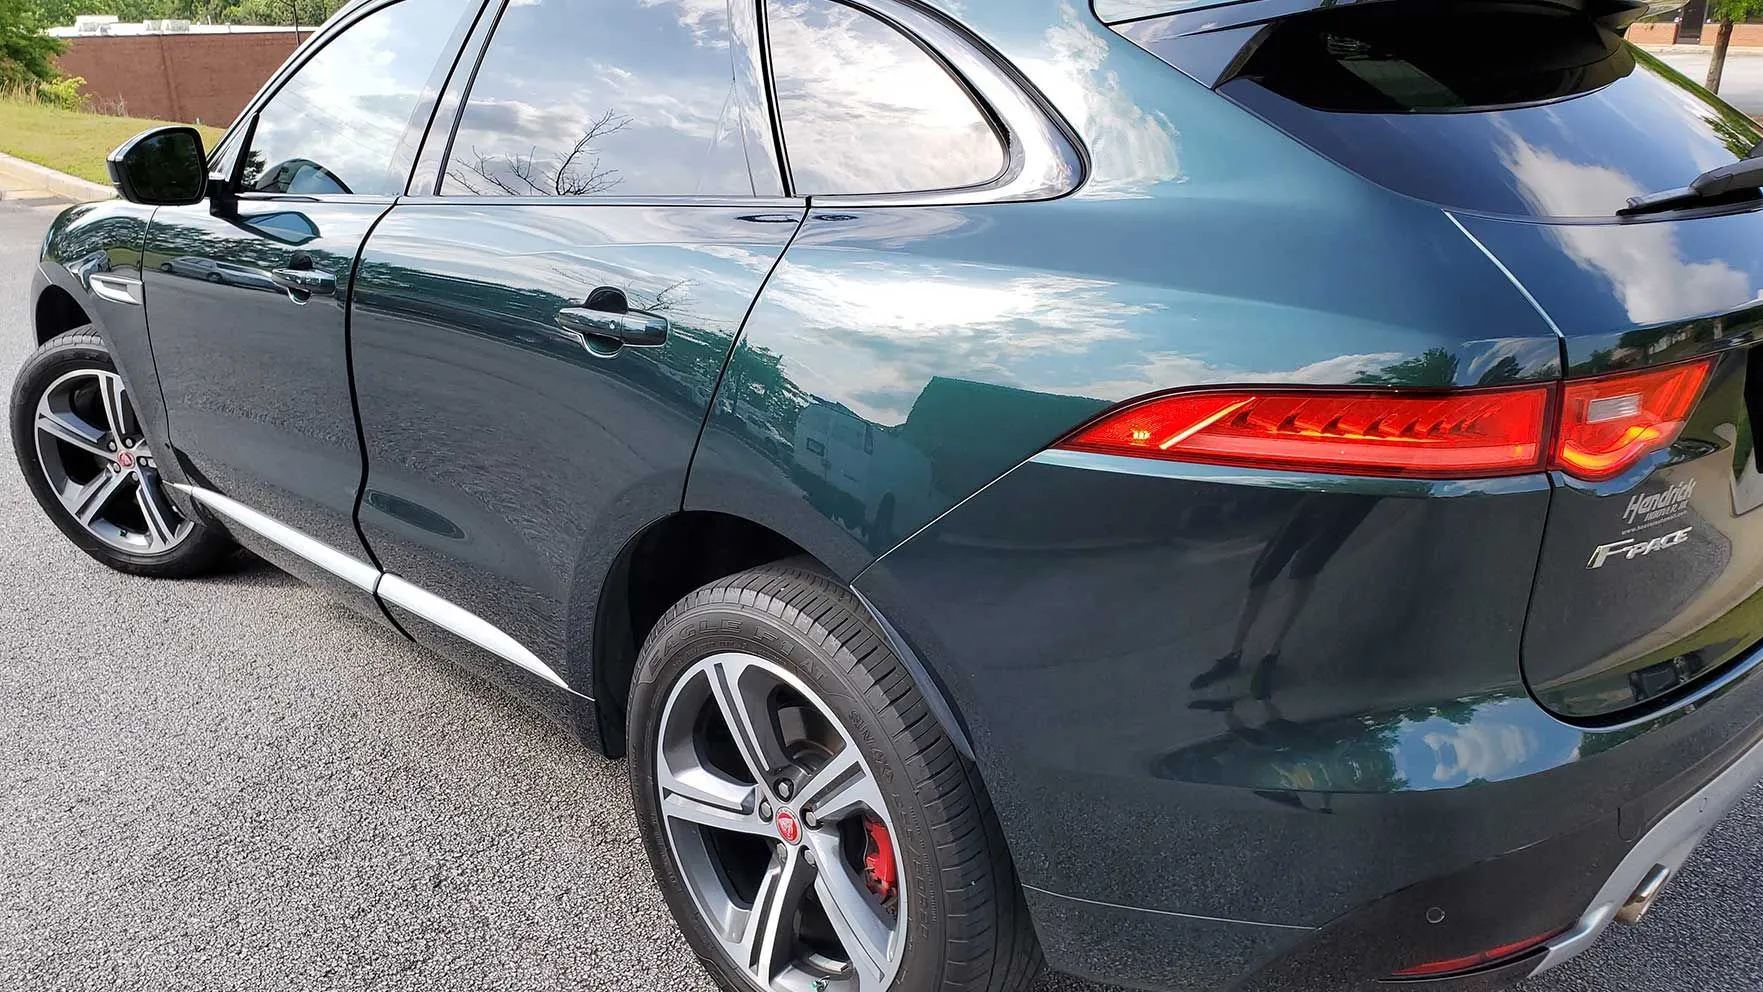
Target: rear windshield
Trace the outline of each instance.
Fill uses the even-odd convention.
[[[1749,119],[1707,95],[1661,62],[1581,14],[1554,8],[1505,4],[1387,2],[1300,15],[1275,24],[1220,92],[1344,166],[1393,189],[1446,206],[1505,215],[1569,218],[1610,217],[1633,196],[1684,186],[1702,171],[1746,157],[1763,136]]]

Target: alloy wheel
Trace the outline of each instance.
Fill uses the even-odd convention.
[[[35,424],[36,452],[45,478],[64,508],[86,532],[116,549],[140,555],[160,555],[178,546],[194,529],[193,523],[183,518],[167,499],[151,451],[145,441],[119,374],[89,367],[69,372],[55,379],[38,399]]]
[[[907,902],[893,821],[873,773],[849,733],[817,695],[795,676],[769,660],[743,653],[722,653],[696,662],[674,684],[662,714],[656,758],[661,815],[672,854],[698,911],[736,966],[761,988],[783,992],[879,992],[892,984],[905,948]]]

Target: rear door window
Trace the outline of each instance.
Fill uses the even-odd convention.
[[[1749,119],[1710,98],[1673,70],[1582,14],[1548,7],[1456,2],[1393,2],[1332,9],[1288,18],[1272,27],[1238,73],[1218,91],[1344,166],[1395,190],[1454,208],[1509,215],[1566,218],[1609,218],[1633,196],[1682,186],[1709,168],[1744,158],[1763,136]]]
[[[767,24],[779,115],[796,193],[805,195],[878,194],[949,189],[982,185],[1000,176],[1006,164],[1005,149],[986,113],[934,55],[909,36],[870,14],[834,0],[767,0]]]
[[[636,3],[589,0],[511,0],[503,11],[475,77],[454,138],[440,194],[531,197],[743,195],[781,194],[781,183],[761,150],[745,147],[751,122],[743,122],[728,2],[718,0],[646,0]],[[731,8],[755,17],[750,3],[734,2]]]

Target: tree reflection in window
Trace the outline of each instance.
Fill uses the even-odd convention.
[[[753,195],[755,188],[746,144],[748,107],[739,94],[727,0],[646,0],[638,4],[583,0],[519,0],[508,5],[497,24],[462,111],[440,190],[442,195],[570,197],[616,194],[634,196]]]
[[[566,152],[542,157],[536,144],[526,155],[486,155],[474,147],[463,162],[455,160],[448,168],[447,177],[471,193],[480,195],[541,196],[586,196],[610,192],[621,183],[620,169],[601,167],[601,156],[593,145],[597,140],[617,134],[629,125],[630,119],[606,110]]]

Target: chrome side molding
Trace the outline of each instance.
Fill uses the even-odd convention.
[[[512,637],[482,618],[391,573],[382,573],[376,594],[386,601],[410,611],[464,639],[564,689],[569,687],[558,674]]]
[[[366,592],[373,593],[381,575],[378,569],[278,521],[218,493],[199,487],[173,483],[173,487],[214,512],[276,544]]]
[[[404,609],[497,656],[569,692],[566,682],[550,667],[510,635],[484,619],[392,573],[388,573],[225,496],[200,487],[173,483],[174,487],[208,509],[344,580],[350,585]]]

